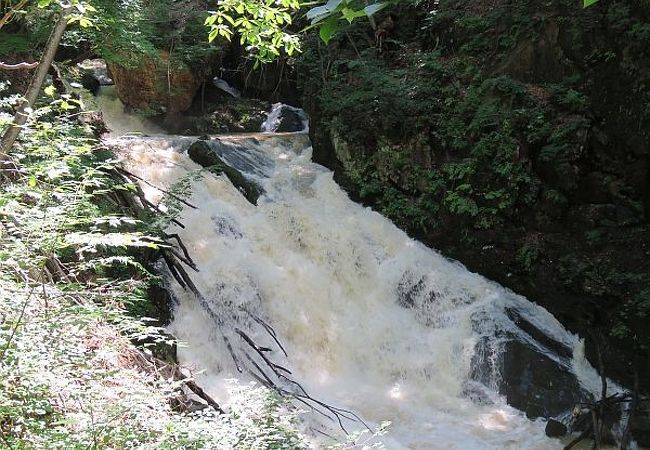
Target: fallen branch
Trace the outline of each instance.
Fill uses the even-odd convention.
[[[244,307],[231,311],[234,317],[240,317],[242,312],[251,320],[231,322],[228,312],[218,311],[213,306],[215,302],[208,301],[199,290],[186,270],[185,265],[198,272],[198,267],[178,234],[164,234],[163,237],[168,240],[174,240],[179,250],[170,247],[159,250],[171,276],[183,290],[190,291],[212,319],[217,329],[220,330],[223,341],[238,373],[246,373],[263,386],[278,393],[282,396],[305,405],[318,414],[336,423],[347,434],[344,420],[359,422],[371,431],[371,429],[359,416],[352,411],[334,406],[312,397],[302,385],[292,377],[292,371],[272,359],[274,349],[267,345],[262,345],[252,338],[258,334],[250,331],[246,328],[259,326],[262,332],[270,338],[286,358],[288,353],[280,341],[274,328],[260,317]],[[132,199],[138,199],[140,204],[136,206],[149,211],[160,212],[159,208],[146,198],[143,191],[135,180],[153,187],[171,196],[192,208],[196,207],[124,169],[120,169],[117,175],[136,184],[136,193],[130,193]],[[185,228],[180,222],[173,220],[176,225]],[[236,335],[239,339],[231,339]]]
[[[30,70],[35,68],[40,64],[37,62],[30,63],[24,62],[17,63],[15,64],[5,63],[0,61],[0,70],[14,71],[15,70]]]
[[[220,414],[224,414],[224,411],[216,401],[210,396],[190,377],[184,374],[179,366],[174,364],[169,364],[136,348],[137,356],[146,362],[145,368],[151,372],[164,372],[167,377],[171,377],[176,381],[182,381],[184,386],[185,386],[192,392],[207,403],[210,407]]]
[[[649,399],[639,396],[638,389],[638,375],[635,373],[635,384],[633,392],[617,393],[607,396],[607,383],[601,345],[603,341],[602,335],[592,332],[591,334],[596,346],[596,353],[599,373],[601,380],[601,396],[599,400],[579,403],[581,410],[575,418],[572,426],[573,430],[584,428],[580,435],[563,448],[569,450],[583,440],[593,439],[593,448],[599,449],[607,437],[606,433],[611,433],[614,425],[620,422],[620,413],[624,410],[628,411],[628,415],[619,444],[620,450],[628,449],[631,438],[630,429],[632,420],[639,404]]]
[[[199,209],[195,205],[191,204],[185,200],[178,196],[164,189],[159,187],[148,181],[132,173],[121,167],[117,169],[121,172],[126,176],[142,182],[153,188],[158,190],[180,202],[185,205],[190,207],[194,209]]]

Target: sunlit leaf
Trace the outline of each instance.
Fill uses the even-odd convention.
[[[331,17],[321,25],[319,32],[320,37],[325,44],[328,44],[332,37],[334,36],[338,29],[338,25],[336,17]]]

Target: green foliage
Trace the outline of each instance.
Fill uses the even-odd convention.
[[[306,14],[307,19],[311,21],[311,27],[319,27],[319,36],[326,45],[342,27],[341,22],[352,24],[356,19],[366,17],[371,17],[376,13],[387,7],[390,3],[398,3],[396,2],[379,1],[371,3],[356,0],[329,0],[325,4],[311,8]]]
[[[239,36],[240,44],[246,46],[248,51],[255,56],[257,61],[268,62],[281,55],[282,49],[289,57],[299,50],[299,41],[297,36],[287,31],[287,27],[292,24],[292,14],[298,11],[300,4],[298,0],[267,0],[263,1],[241,0],[226,0],[218,2],[218,9],[208,16],[204,24],[210,28],[208,39],[211,43],[218,36],[230,41],[235,33]]]
[[[534,244],[527,243],[518,249],[516,255],[516,262],[518,266],[518,269],[525,273],[531,273],[538,262],[541,255],[541,251],[538,245]]]
[[[0,33],[0,54],[5,55],[9,54],[13,52],[18,53],[25,53],[34,49],[38,43],[38,42],[31,33],[22,33],[18,34],[6,33]]]
[[[352,180],[358,184],[360,194],[376,203],[380,210],[408,229],[429,228],[436,223],[441,209],[477,228],[493,228],[513,216],[520,206],[533,202],[537,195],[536,184],[525,161],[520,160],[518,154],[522,141],[537,141],[549,132],[539,129],[539,124],[544,122],[544,111],[536,105],[523,84],[505,76],[487,79],[460,92],[451,67],[443,63],[439,51],[418,54],[406,61],[412,68],[408,70],[402,67],[388,68],[378,60],[365,55],[363,60],[341,61],[339,65],[340,74],[334,73],[323,91],[321,104],[325,117],[332,117],[329,128],[338,136],[345,136],[346,148],[374,146],[374,151],[365,157],[367,164],[354,166],[358,173]],[[445,152],[447,161],[440,161],[429,170],[414,161],[416,149],[418,154],[434,153],[437,160]],[[429,132],[437,148],[430,148]],[[391,145],[378,144],[385,138]],[[353,152],[351,160],[358,159]]]
[[[650,349],[650,339],[642,333],[639,333],[639,329],[643,329],[647,321],[648,316],[650,316],[650,289],[645,289],[623,305],[623,307],[615,319],[614,324],[611,330],[611,335],[617,338],[631,340],[638,348],[646,351]]]
[[[128,68],[138,67],[145,58],[156,60],[162,52],[168,53],[172,64],[189,65],[198,71],[205,71],[206,63],[220,49],[209,44],[205,38],[203,23],[207,15],[206,11],[185,8],[180,4],[171,0],[163,0],[155,2],[149,2],[142,0],[133,0],[126,2],[117,2],[109,0],[94,0],[93,4],[96,10],[93,16],[93,26],[66,33],[63,44],[69,47],[90,47],[101,57],[107,61]]]

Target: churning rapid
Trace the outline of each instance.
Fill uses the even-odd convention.
[[[508,339],[517,339],[574,373],[586,391],[598,389],[595,373],[580,356],[580,343],[544,309],[471,272],[412,239],[379,214],[354,203],[334,181],[331,172],[309,160],[312,152],[306,135],[255,135],[212,138],[207,144],[227,162],[264,189],[255,206],[225,177],[206,172],[183,153],[196,138],[148,137],[124,137],[116,141],[134,173],[167,190],[180,181],[191,185],[190,206],[184,209],[179,219],[186,228],[172,226],[170,232],[180,234],[200,272],[188,271],[201,294],[200,298],[170,280],[176,303],[171,332],[188,345],[180,350],[180,360],[202,371],[196,378],[217,400],[226,404],[231,377],[250,382],[252,376],[238,371],[236,365],[262,368],[282,388],[296,393],[296,379],[313,398],[355,412],[371,426],[390,420],[389,433],[382,438],[386,449],[561,449],[561,442],[545,437],[543,421],[530,421],[495,392],[500,376],[494,367]],[[574,355],[559,355],[514,324],[513,313]],[[150,185],[142,185],[150,199],[157,202],[163,194]],[[306,413],[304,421],[317,423],[328,423],[320,413]],[[282,378],[287,372],[271,369],[263,357],[293,373]],[[342,418],[346,429],[360,429],[362,424]],[[244,335],[262,348],[256,354]],[[332,420],[328,433],[334,433],[339,424]],[[255,368],[258,380],[265,380]]]

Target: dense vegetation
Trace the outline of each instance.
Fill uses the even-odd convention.
[[[313,118],[312,129],[317,158],[336,169],[341,181],[363,201],[377,208],[413,235],[549,308],[569,327],[587,337],[590,356],[595,363],[597,347],[607,355],[606,372],[631,385],[634,371],[648,373],[650,337],[644,324],[650,311],[648,292],[650,268],[648,157],[650,122],[648,3],[643,1],[610,1],[582,11],[571,2],[460,2],[449,0],[390,9],[390,21],[397,23],[379,50],[363,24],[352,25],[326,49],[314,39],[306,46],[299,73],[306,104]]]
[[[200,0],[127,1],[96,0],[75,10],[75,23],[64,35],[52,81],[68,94],[48,85],[11,154],[18,171],[1,182],[0,207],[0,441],[9,448],[208,448],[236,443],[244,448],[300,448],[305,445],[291,405],[267,391],[241,386],[228,415],[209,410],[189,413],[181,390],[187,379],[174,375],[175,362],[158,360],[142,343],[169,348],[168,337],[161,333],[167,308],[152,301],[159,281],[151,264],[165,247],[164,230],[173,216],[137,209],[123,199],[137,195],[137,183],[121,176],[115,156],[98,141],[79,108],[82,91],[70,89],[69,80],[85,80],[75,64],[89,56],[108,61],[124,103],[147,114],[166,113],[168,125],[188,110],[201,117],[184,128],[191,133],[257,129],[267,103],[229,98],[204,91],[215,74],[266,100],[301,98],[312,118],[311,131],[317,160],[333,168],[340,181],[359,200],[374,207],[412,235],[548,308],[566,325],[586,338],[589,359],[613,379],[642,391],[649,390],[650,336],[646,325],[650,310],[650,24],[648,0],[607,0],[582,11],[574,0],[532,1],[423,1],[368,5],[352,1],[328,2],[295,19],[298,2],[260,3],[232,0],[211,12],[212,3]],[[58,4],[42,0],[1,26],[0,60],[12,63],[37,60],[47,43]],[[30,72],[2,72],[4,94],[0,92],[0,134],[7,128],[19,94],[25,91]],[[298,42],[295,34],[310,23],[316,26]],[[3,15],[19,2],[2,2]],[[368,13],[376,14],[372,21],[358,20]]]

